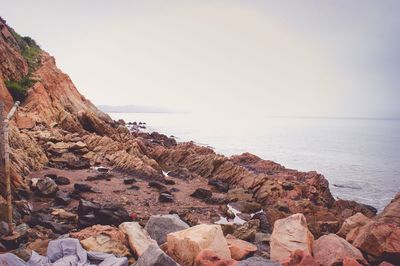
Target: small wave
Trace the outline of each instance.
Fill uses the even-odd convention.
[[[361,186],[355,185],[337,184],[333,184],[334,187],[341,188],[346,188],[359,190],[362,189]]]

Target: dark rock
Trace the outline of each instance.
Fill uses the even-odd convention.
[[[196,177],[196,175],[190,172],[188,169],[184,168],[181,168],[168,172],[168,176],[177,178],[185,180],[188,179],[192,179]]]
[[[150,187],[158,189],[160,191],[165,191],[167,190],[166,186],[165,186],[162,184],[158,182],[154,181],[150,181],[149,183],[148,181],[148,184]]]
[[[113,225],[118,226],[122,223],[124,222],[131,221],[132,220],[128,212],[124,209],[122,205],[109,203],[102,206],[102,208],[96,213],[95,214],[96,218],[100,224],[109,225]]]
[[[101,173],[108,173],[109,171],[109,169],[105,167],[99,166],[101,167],[99,167],[95,170]]]
[[[165,243],[167,238],[167,234],[175,232],[189,228],[189,225],[182,221],[177,214],[169,214],[167,215],[152,215],[149,220],[146,224],[145,229],[149,234],[152,239],[156,240],[159,245]]]
[[[10,235],[5,235],[1,237],[1,243],[9,250],[18,248],[21,244],[26,242],[28,239],[28,229],[29,229],[28,225],[24,224],[19,224]]]
[[[71,199],[68,194],[62,191],[57,191],[57,192],[54,199],[56,204],[61,205],[65,205],[65,206],[69,204],[71,201]]]
[[[40,195],[45,196],[52,196],[58,191],[58,187],[54,180],[48,177],[44,177],[46,178],[40,179],[38,181],[36,187]]]
[[[93,188],[89,185],[84,183],[78,183],[74,184],[74,189],[80,192],[95,192]]]
[[[33,206],[32,205],[29,201],[25,200],[19,200],[21,201],[16,201],[14,202],[16,209],[20,215],[25,216],[26,216],[30,215],[33,210]]]
[[[62,176],[58,176],[54,174],[48,174],[44,176],[49,177],[53,180],[54,180],[57,185],[66,185],[70,184],[70,180],[66,177]]]
[[[8,235],[9,233],[9,227],[7,223],[3,221],[0,221],[0,236],[4,235]]]
[[[137,182],[138,181],[134,178],[132,177],[128,177],[124,179],[123,182],[123,183],[127,185],[132,184]]]
[[[133,265],[136,266],[146,266],[150,265],[159,266],[180,266],[176,262],[165,253],[156,245],[152,244],[146,250],[139,258],[135,264]]]
[[[208,183],[210,185],[214,186],[218,191],[226,193],[227,191],[228,193],[229,188],[229,184],[217,179],[210,179]]]
[[[66,177],[62,176],[58,176],[55,180],[56,184],[59,185],[67,185],[71,183],[70,180]]]
[[[282,187],[284,190],[293,190],[294,188],[294,184],[290,182],[283,182]]]
[[[174,199],[173,195],[169,194],[170,193],[162,192],[164,193],[160,193],[159,198],[159,202],[173,202],[174,200]]]
[[[86,181],[104,180],[109,180],[113,175],[109,173],[102,173],[92,176],[88,176],[86,179]]]
[[[181,191],[177,188],[174,187],[170,189],[170,192],[177,192]]]
[[[200,199],[208,199],[212,197],[212,192],[209,190],[201,188],[197,188],[195,192],[190,195],[192,197],[194,197]]]
[[[275,208],[282,212],[286,212],[287,213],[289,212],[289,208],[287,203],[280,201],[279,201],[275,204]]]
[[[263,211],[264,212],[260,212],[253,215],[252,219],[256,219],[260,221],[260,231],[264,233],[270,233],[272,232],[272,228],[268,220],[267,214]]]
[[[73,190],[69,195],[70,198],[78,200],[82,198],[81,193],[79,191],[75,190]]]
[[[219,197],[213,197],[205,199],[205,202],[209,203],[207,204],[212,204],[219,205],[227,203],[227,200],[225,198]]]
[[[174,185],[177,183],[173,180],[169,179],[165,179],[164,182],[166,185]]]
[[[128,189],[133,190],[139,190],[140,188],[141,187],[134,185],[130,185],[132,186],[128,187]]]
[[[94,214],[89,214],[85,215],[79,216],[78,223],[78,227],[80,228],[84,228],[97,224],[97,222],[96,218]]]
[[[78,206],[78,215],[81,216],[91,213],[94,213],[100,210],[101,207],[100,204],[96,203],[81,199]]]

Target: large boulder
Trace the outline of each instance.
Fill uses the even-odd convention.
[[[277,261],[285,259],[289,257],[293,251],[298,250],[302,250],[309,254],[312,254],[312,244],[314,239],[312,234],[308,229],[306,219],[303,214],[299,213],[290,216],[286,218],[275,221],[274,228],[271,237],[271,241],[270,245],[271,249],[271,259]]]
[[[392,263],[400,261],[400,194],[399,192],[387,207],[377,216],[371,221],[363,226],[354,228],[347,234],[346,239],[362,252],[374,257],[379,260],[385,260]]]
[[[159,245],[165,243],[167,239],[167,234],[183,230],[189,228],[189,225],[184,222],[180,219],[178,215],[174,214],[170,214],[166,215],[152,215],[146,225],[144,229],[148,232],[152,239],[156,240]]]
[[[400,227],[394,224],[384,223],[376,221],[372,221],[361,228],[352,229],[358,231],[353,241],[352,245],[364,252],[368,254],[378,258],[385,259],[390,262],[396,261],[400,261]],[[348,233],[351,234],[352,232]]]
[[[360,212],[346,219],[342,225],[340,229],[336,234],[342,237],[345,238],[349,232],[353,229],[357,227],[360,227],[368,223],[368,222],[372,220]]]
[[[146,231],[141,227],[139,223],[135,222],[125,222],[121,224],[120,223],[119,228],[120,230],[127,235],[130,248],[133,251],[138,255],[136,256],[141,256],[146,250],[149,246],[153,244],[157,245],[156,241],[150,238],[150,237]]]
[[[230,259],[231,257],[230,251],[220,225],[211,225],[202,224],[180,231],[168,234],[167,237],[167,253],[176,261],[184,266],[190,266],[194,264],[196,256],[204,249],[208,249],[212,251],[221,258]]]
[[[328,266],[341,265],[346,257],[354,259],[360,263],[366,265],[367,263],[362,254],[358,249],[354,247],[344,239],[334,234],[329,234],[321,237],[317,240],[313,242],[313,253],[314,257],[320,264],[324,266]]]
[[[150,266],[148,265],[157,266],[180,266],[176,262],[165,253],[156,245],[150,245],[146,250],[139,258],[134,266]]]

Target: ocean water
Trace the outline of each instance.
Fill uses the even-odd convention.
[[[123,119],[127,122],[139,121],[147,123],[147,131],[157,131],[164,134],[176,136],[177,141],[188,141],[192,140],[199,144],[212,147],[217,152],[228,156],[245,152],[250,152],[259,156],[264,159],[275,161],[289,168],[305,171],[314,170],[324,175],[329,181],[332,194],[337,198],[353,200],[374,206],[379,210],[383,209],[400,189],[400,120],[313,118],[300,118],[257,116],[210,114],[180,113],[110,113],[113,119]]]

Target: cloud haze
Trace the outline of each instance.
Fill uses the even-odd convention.
[[[400,4],[393,0],[377,1],[367,0],[343,1],[145,1],[23,1],[19,0],[3,2],[1,14],[19,33],[31,36],[56,58],[59,66],[70,75],[82,93],[97,104],[118,105],[136,104],[167,107],[175,110],[251,113],[260,113],[274,115],[357,116],[400,117],[399,93],[400,43]]]

